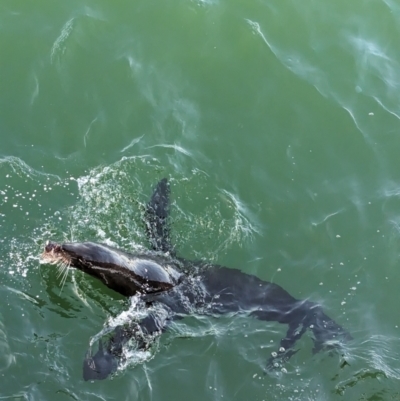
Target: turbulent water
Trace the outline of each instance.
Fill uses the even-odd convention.
[[[195,1],[187,0],[91,1],[0,1],[0,365],[0,400],[9,400],[303,400],[400,400],[400,315],[398,311],[400,275],[400,54],[397,42],[400,32],[400,3],[392,0],[323,2],[313,0]],[[286,327],[241,316],[223,316],[214,319],[194,314],[173,324],[148,353],[132,352],[126,363],[111,380],[92,383],[82,380],[82,364],[87,348],[110,327],[141,312],[134,300],[123,299],[93,279],[71,269],[65,278],[55,267],[39,263],[44,241],[99,241],[133,251],[148,247],[143,225],[143,209],[157,181],[165,176],[171,181],[172,238],[180,256],[234,267],[280,285],[297,298],[319,302],[328,314],[355,337],[340,354],[311,353],[312,340],[305,335],[298,344],[299,350],[281,371],[264,374],[265,364],[285,333]]]

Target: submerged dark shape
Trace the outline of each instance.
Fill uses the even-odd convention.
[[[245,313],[264,321],[275,321],[289,326],[286,335],[281,341],[278,355],[269,359],[268,366],[273,367],[276,362],[287,360],[296,352],[293,348],[297,340],[309,329],[313,333],[314,353],[324,348],[339,348],[341,340],[351,340],[350,334],[325,314],[319,305],[307,300],[299,300],[293,297],[279,285],[262,280],[253,275],[244,273],[239,270],[203,263],[198,263],[176,258],[175,253],[170,241],[168,220],[169,204],[169,184],[165,178],[158,183],[145,212],[147,234],[152,248],[158,254],[131,254],[109,246],[92,242],[56,244],[48,242],[42,256],[45,261],[70,265],[101,280],[108,287],[125,296],[139,295],[148,307],[149,314],[140,321],[133,322],[126,326],[117,327],[105,345],[100,341],[98,350],[93,356],[89,350],[86,356],[83,367],[83,376],[85,380],[102,380],[115,371],[123,355],[123,345],[132,338],[139,349],[146,349],[156,337],[166,329],[170,321],[193,312],[214,315],[222,314],[230,312]],[[191,274],[182,274],[182,267],[190,270]]]

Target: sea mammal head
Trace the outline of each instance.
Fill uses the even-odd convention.
[[[75,243],[65,243],[59,244],[50,242],[46,244],[42,257],[43,261],[52,264],[61,264],[70,266],[78,269],[99,279],[110,288],[126,296],[131,296],[137,293],[152,293],[170,289],[174,286],[179,278],[179,272],[168,266],[163,266],[153,259],[146,256],[136,256],[106,245],[91,242]]]

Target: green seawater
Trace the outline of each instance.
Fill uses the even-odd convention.
[[[399,312],[400,194],[400,2],[393,0],[316,1],[276,0],[130,0],[36,0],[0,0],[0,400],[24,401],[83,400],[253,400],[400,400],[400,316]],[[92,337],[130,308],[130,303],[95,280],[71,269],[65,278],[55,267],[39,263],[46,240],[110,242],[128,251],[148,246],[142,222],[143,209],[157,181],[165,176],[171,181],[173,240],[181,256],[237,268],[282,286],[297,298],[314,300],[355,338],[338,354],[320,353],[313,355],[309,333],[296,344],[299,350],[282,369],[264,375],[265,364],[288,328],[275,322],[266,323],[244,316],[222,316],[214,319],[195,315],[175,323],[147,355],[132,354],[127,364],[112,379],[91,383],[82,380],[82,362]]]

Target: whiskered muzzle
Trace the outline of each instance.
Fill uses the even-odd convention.
[[[62,247],[58,244],[50,242],[48,242],[45,247],[44,251],[41,256],[42,261],[52,264],[57,264],[62,263],[70,265],[71,263],[71,259],[69,255],[63,251]]]
[[[45,263],[55,265],[57,266],[57,278],[60,279],[61,292],[66,281],[71,263],[71,259],[69,255],[63,251],[62,247],[59,244],[48,242],[45,247],[44,251],[41,256],[41,260]]]

